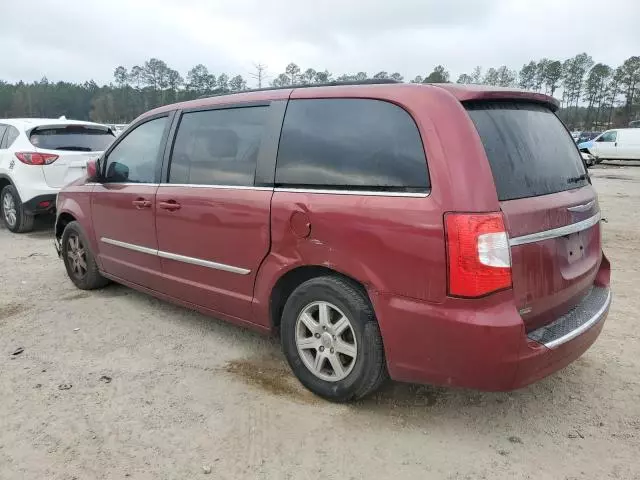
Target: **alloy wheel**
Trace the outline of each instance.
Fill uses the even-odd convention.
[[[69,236],[67,242],[67,256],[70,268],[70,269],[77,278],[81,278],[85,276],[87,272],[87,255],[85,247],[82,242],[82,241],[78,235],[74,233]]]
[[[317,377],[326,381],[335,382],[343,379],[349,375],[355,365],[357,356],[357,343],[353,327],[348,317],[337,307],[329,302],[319,301],[310,304],[303,308],[296,322],[295,339],[298,352],[306,367]]]
[[[11,228],[15,227],[17,220],[17,213],[15,201],[12,194],[8,192],[3,196],[2,208],[6,222]]]

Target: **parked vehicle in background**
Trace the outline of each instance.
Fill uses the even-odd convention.
[[[581,132],[576,142],[578,145],[582,143],[587,142],[594,139],[599,136],[602,132],[594,132],[584,131],[586,132]]]
[[[275,89],[212,97],[161,107],[139,117],[90,169],[88,177],[76,181],[59,192],[55,235],[69,278],[80,289],[100,288],[112,280],[217,317],[265,332],[279,331],[285,357],[301,383],[321,397],[345,402],[373,392],[389,374],[394,380],[497,390],[520,388],[566,366],[586,351],[599,335],[610,305],[609,263],[602,252],[599,203],[574,142],[554,113],[559,104],[550,96],[517,90],[454,84],[422,85],[388,83]]]
[[[577,142],[580,136],[581,132],[579,131],[572,131],[571,134],[571,136],[575,142]]]
[[[109,124],[108,126],[110,127],[116,136],[121,134],[126,128],[129,125],[127,124]]]
[[[624,129],[618,129],[608,130],[589,142],[585,142],[577,145],[581,152],[587,153],[593,155],[596,159],[596,163],[600,163],[605,160],[640,160],[640,129],[634,128],[628,128]]]
[[[640,120],[634,120],[629,123],[629,128],[640,128]]]
[[[35,215],[47,213],[54,211],[57,191],[66,184],[83,176],[87,161],[98,157],[115,138],[111,130],[106,126],[94,123],[61,119],[0,119],[0,208],[4,224],[11,232],[25,232],[32,229]]]
[[[580,153],[582,157],[584,163],[587,167],[588,168],[596,164],[596,159],[593,155],[581,151]]]

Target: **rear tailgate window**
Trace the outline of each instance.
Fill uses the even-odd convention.
[[[103,151],[108,147],[115,137],[111,131],[90,126],[76,125],[68,125],[70,126],[39,127],[32,130],[29,138],[31,143],[38,148],[50,150],[75,151],[87,152],[98,151]]]
[[[588,184],[588,177],[575,143],[561,122],[551,110],[542,105],[529,103],[499,102],[479,102],[464,104],[482,140],[492,171],[499,199],[502,201],[546,195],[581,187]]]

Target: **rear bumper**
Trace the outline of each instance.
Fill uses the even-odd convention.
[[[520,357],[517,372],[511,389],[523,387],[541,379],[565,367],[581,356],[596,340],[602,329],[609,310],[609,302],[606,308],[598,318],[597,322],[590,324],[589,328],[570,340],[557,347],[549,348],[535,341],[529,341],[526,349]]]
[[[52,213],[55,211],[56,203],[56,193],[52,194],[45,194],[34,197],[27,201],[23,203],[23,207],[26,213],[30,215],[40,214],[47,213]]]
[[[516,309],[511,291],[500,292],[483,299],[469,300],[447,298],[443,304],[435,305],[395,296],[372,296],[381,327],[390,377],[399,381],[465,387],[488,391],[507,391],[526,386],[563,368],[581,356],[596,340],[602,329],[608,313],[611,300],[609,288],[609,264],[604,257],[594,290],[598,295],[588,297],[572,311],[542,329],[526,333],[523,321]]]

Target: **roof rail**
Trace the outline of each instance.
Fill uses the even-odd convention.
[[[395,84],[404,83],[393,79],[386,78],[382,79],[370,79],[350,81],[333,81],[321,83],[310,83],[273,87],[269,87],[253,89],[249,89],[235,92],[226,92],[201,95],[198,99],[222,96],[240,93],[255,92],[288,89],[311,88],[317,87],[338,86],[361,85],[386,84]]]

